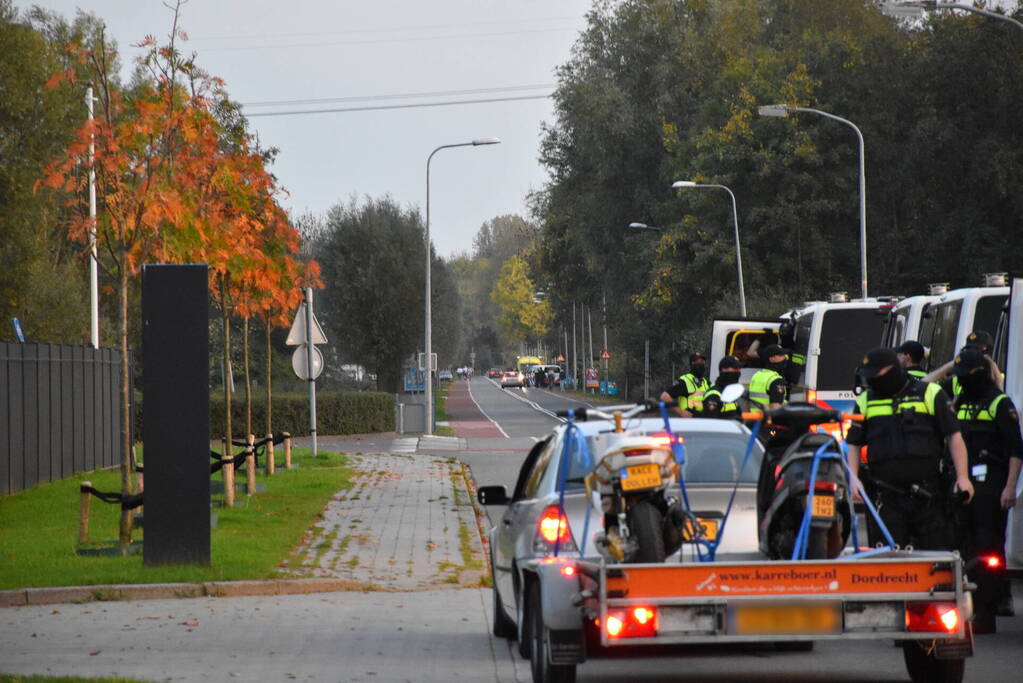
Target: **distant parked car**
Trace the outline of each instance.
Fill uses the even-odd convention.
[[[441,381],[453,381],[453,373],[449,370],[440,370],[438,373],[438,379]]]
[[[523,377],[517,370],[509,370],[503,374],[500,380],[500,386],[503,388],[514,387],[518,387],[520,388],[525,386]]]
[[[502,375],[502,371],[498,368],[490,368],[487,372],[487,377],[493,379],[499,379]]]

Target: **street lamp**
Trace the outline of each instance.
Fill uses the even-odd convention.
[[[860,205],[860,251],[861,273],[861,296],[863,300],[867,298],[866,230],[866,195],[865,172],[865,156],[863,136],[859,128],[849,120],[817,109],[779,104],[760,106],[758,109],[759,115],[769,117],[785,117],[794,112],[804,112],[813,113],[845,124],[851,127],[857,135],[859,148],[859,183]]]
[[[433,434],[433,416],[432,375],[433,366],[432,350],[431,300],[432,296],[431,279],[430,203],[430,164],[434,155],[440,150],[459,147],[499,144],[501,140],[495,137],[475,139],[469,142],[441,145],[433,150],[428,157],[426,171],[426,220],[425,243],[426,258],[425,279],[425,350],[426,372],[425,379],[426,417],[425,434]]]
[[[740,308],[740,315],[745,318],[747,314],[745,301],[741,254],[739,235],[739,225],[738,221],[736,200],[734,194],[728,187],[718,184],[704,184],[691,181],[677,181],[672,184],[672,189],[698,188],[712,188],[723,189],[730,195],[732,203],[735,235],[735,242],[737,265]]]
[[[629,228],[656,231],[661,231],[664,229],[654,226],[650,226],[644,223],[638,222],[634,222],[629,224]]]
[[[926,12],[941,9],[951,10],[958,9],[1011,23],[1023,30],[1023,23],[1011,17],[986,9],[975,7],[971,4],[952,2],[938,2],[934,0],[893,0],[880,5],[882,12],[890,16],[901,18],[918,18],[923,16]]]

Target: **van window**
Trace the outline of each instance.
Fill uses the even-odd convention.
[[[1006,300],[1005,295],[986,295],[978,298],[975,311],[973,323],[971,328],[968,332],[978,330],[982,330],[986,331],[993,336],[997,328],[999,317]]]
[[[955,346],[963,300],[953,300],[935,304],[931,310],[933,317],[933,331],[928,359],[928,369],[933,370],[950,361],[954,356],[956,350]]]
[[[881,342],[883,346],[894,348],[898,346],[907,339],[907,328],[909,308],[894,309],[886,319],[883,335]]]
[[[811,311],[797,318],[795,328],[795,341],[793,350],[793,355],[802,355],[805,359],[809,353],[809,345],[814,315]],[[801,367],[801,371],[798,378],[790,378],[795,385],[805,386],[805,362]]]
[[[761,340],[760,347],[764,346],[763,340],[766,333],[762,330],[741,329],[728,332],[725,347],[727,355],[735,355],[743,367],[764,367],[761,359],[749,355],[749,349],[754,340]]]
[[[835,309],[826,311],[823,317],[819,345],[822,354],[818,357],[816,385],[808,387],[823,391],[849,390],[853,387],[855,370],[860,364],[865,353],[878,345],[881,336],[884,320],[875,309],[862,308],[860,309]]]

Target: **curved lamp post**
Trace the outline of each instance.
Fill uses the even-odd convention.
[[[426,219],[425,242],[426,249],[425,284],[425,354],[426,366],[425,381],[426,417],[425,434],[433,434],[433,417],[432,374],[433,369],[432,356],[432,347],[431,302],[432,297],[431,276],[430,206],[430,164],[434,155],[440,150],[459,147],[499,144],[501,140],[495,137],[475,139],[469,142],[442,145],[434,149],[428,157],[426,172]]]
[[[735,238],[740,308],[740,313],[743,318],[747,316],[744,288],[739,231],[736,200],[733,192],[726,186],[719,184],[708,184],[698,183],[691,181],[675,181],[672,186],[673,189],[698,188],[711,188],[722,189],[728,192],[732,202]]]
[[[865,173],[865,157],[863,136],[859,128],[849,120],[817,109],[779,104],[760,106],[758,110],[761,116],[774,117],[784,117],[793,112],[802,112],[813,113],[846,124],[854,130],[857,136],[859,148],[859,183],[860,205],[860,251],[861,273],[861,297],[867,299],[866,233],[866,196]]]
[[[918,18],[926,12],[941,9],[949,10],[958,9],[1014,24],[1018,28],[1023,29],[1023,23],[1009,16],[968,4],[956,2],[939,2],[935,0],[899,0],[884,3],[881,7],[882,12],[890,16],[912,18]]]

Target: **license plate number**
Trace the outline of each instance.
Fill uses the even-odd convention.
[[[835,504],[833,496],[823,495],[815,495],[813,503],[813,516],[822,517],[834,517],[835,513]]]
[[[644,464],[625,468],[621,473],[621,481],[622,489],[626,491],[649,488],[658,486],[661,482],[660,467],[655,464]]]
[[[731,633],[742,635],[804,635],[833,634],[841,632],[841,614],[837,604],[831,603],[802,605],[755,605],[729,606],[729,629]]]

